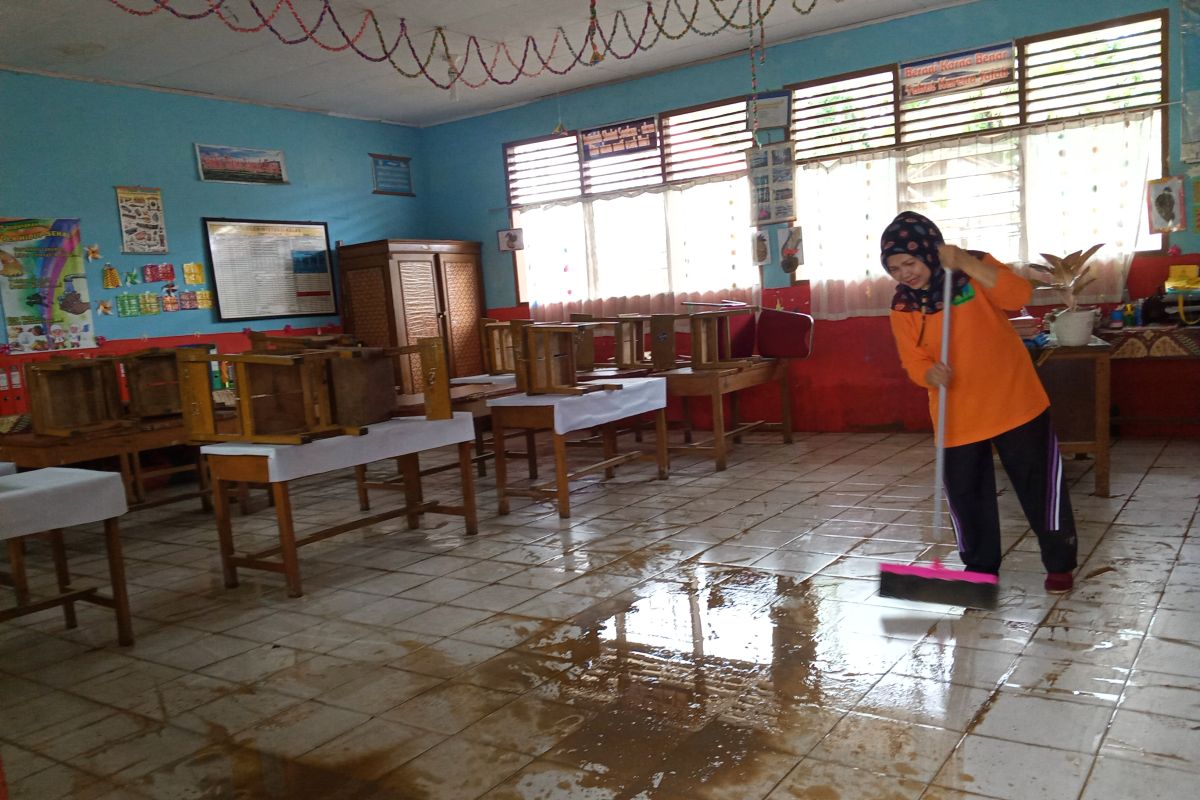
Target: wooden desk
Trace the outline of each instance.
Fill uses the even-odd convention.
[[[569,483],[572,478],[603,469],[607,477],[612,477],[612,468],[621,463],[646,457],[639,451],[618,455],[614,423],[650,412],[655,413],[657,438],[655,456],[659,479],[667,479],[669,467],[667,440],[665,380],[658,378],[636,378],[614,381],[622,386],[621,390],[595,392],[579,395],[514,395],[489,401],[493,423],[493,437],[496,444],[496,474],[499,514],[509,514],[509,495],[556,500],[560,518],[570,518]],[[505,432],[507,428],[548,429],[552,432],[555,463],[555,482],[526,489],[510,487],[507,482]],[[566,459],[566,435],[596,427],[603,428],[603,459],[573,472],[568,471]]]
[[[1110,345],[1094,336],[1090,345],[1075,347],[1047,347],[1036,356],[1037,371],[1051,401],[1051,415],[1063,454],[1091,454],[1095,459],[1094,494],[1106,498],[1110,488],[1110,447],[1109,424],[1110,400]]]
[[[743,433],[763,425],[763,421],[739,423],[736,391],[773,382],[778,382],[781,402],[781,422],[783,443],[793,442],[788,363],[787,359],[765,359],[757,358],[740,368],[694,370],[689,367],[657,373],[667,379],[667,390],[670,395],[683,398],[685,418],[690,421],[689,397],[709,397],[712,405],[713,435],[710,445],[706,442],[676,446],[675,450],[690,451],[699,450],[712,453],[717,471],[723,471],[727,464],[728,438],[738,442]],[[730,397],[730,427],[726,429],[723,399],[726,394]]]
[[[204,510],[210,510],[208,479],[199,448],[192,448],[196,459],[194,464],[148,470],[141,464],[144,453],[171,447],[189,445],[187,433],[179,416],[137,422],[133,427],[118,429],[111,432],[66,437],[48,436],[30,433],[0,435],[0,461],[10,461],[25,469],[67,466],[84,462],[116,458],[124,484],[130,509],[135,510],[200,497]],[[150,498],[145,486],[145,479],[187,471],[197,472],[198,490]]]
[[[303,595],[297,550],[301,546],[404,515],[410,528],[418,527],[423,512],[463,515],[469,535],[478,532],[471,455],[473,428],[470,414],[457,411],[450,420],[429,420],[414,417],[398,418],[368,426],[365,435],[328,437],[299,445],[227,443],[202,446],[211,472],[221,558],[226,588],[238,586],[237,567],[243,567],[283,573],[291,598]],[[406,502],[403,507],[326,528],[299,539],[295,536],[288,485],[291,480],[354,466],[361,508],[368,509],[367,488],[384,488],[365,481],[365,464],[392,458],[401,458]],[[268,484],[273,499],[280,545],[240,556],[235,551],[229,503],[229,484],[246,483]],[[451,445],[458,446],[463,506],[448,506],[423,499],[418,455],[423,451]]]
[[[6,542],[11,570],[8,575],[0,574],[0,583],[12,586],[16,596],[16,607],[0,609],[0,622],[56,607],[62,607],[67,629],[78,627],[74,603],[85,602],[112,608],[116,618],[119,644],[126,646],[133,644],[132,624],[126,584],[118,520],[127,510],[124,486],[115,473],[67,468],[48,468],[0,477],[0,496],[3,500],[3,513],[0,517],[0,539]],[[98,594],[98,587],[78,588],[72,587],[62,529],[103,520],[110,580],[110,595]],[[55,596],[34,599],[31,595],[25,563],[25,541],[36,536],[49,538],[58,592]]]

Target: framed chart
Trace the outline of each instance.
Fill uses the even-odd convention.
[[[216,297],[218,317],[222,321],[337,314],[327,228],[326,223],[209,218],[204,218],[206,241]]]

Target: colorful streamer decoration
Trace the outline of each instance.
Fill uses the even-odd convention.
[[[617,10],[606,27],[598,18],[595,0],[589,0],[588,24],[582,39],[573,43],[564,27],[558,25],[548,45],[527,34],[517,46],[497,42],[485,55],[485,44],[472,34],[460,45],[461,64],[453,54],[445,29],[439,26],[430,35],[427,48],[410,35],[405,18],[400,18],[398,32],[389,38],[375,12],[368,8],[356,24],[346,24],[333,9],[333,0],[321,0],[321,9],[312,22],[306,21],[290,0],[238,0],[236,8],[253,12],[244,24],[228,0],[108,0],[111,4],[133,16],[148,17],[161,12],[192,21],[214,17],[235,33],[271,32],[279,41],[290,46],[310,42],[330,53],[351,51],[369,62],[386,63],[407,79],[421,77],[440,89],[449,90],[460,84],[473,89],[489,84],[511,85],[523,77],[534,77],[546,73],[565,75],[578,66],[593,66],[610,57],[624,61],[666,39],[679,40],[690,34],[711,37],[729,30],[765,33],[765,19],[780,2],[775,0],[737,0],[728,12],[721,7],[722,0],[691,0],[689,11],[687,0],[662,0],[658,11],[653,0],[646,0],[640,23],[633,11]],[[820,0],[790,0],[791,10],[804,16],[813,12]],[[707,29],[696,24],[704,5],[720,22]],[[466,74],[482,71],[482,77],[472,81]],[[180,6],[200,7],[193,11],[180,10]]]

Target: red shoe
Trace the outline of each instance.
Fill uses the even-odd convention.
[[[1052,572],[1047,574],[1044,583],[1044,588],[1048,593],[1057,594],[1062,594],[1070,591],[1073,587],[1073,574],[1070,572]]]

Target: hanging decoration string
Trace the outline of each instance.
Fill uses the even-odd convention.
[[[366,8],[357,24],[346,25],[333,8],[333,0],[321,0],[321,7],[312,23],[306,21],[290,0],[238,0],[239,7],[248,6],[257,22],[241,23],[230,0],[108,0],[115,7],[133,16],[146,17],[162,12],[190,21],[213,17],[237,34],[270,31],[282,44],[295,45],[311,42],[327,52],[353,52],[369,62],[390,64],[397,73],[407,78],[422,77],[438,88],[449,89],[458,84],[474,89],[488,84],[511,85],[519,79],[546,74],[565,75],[578,66],[594,66],[609,57],[624,61],[656,45],[661,39],[678,40],[690,34],[709,37],[730,31],[749,31],[752,43],[757,25],[761,51],[767,17],[775,8],[779,0],[738,0],[728,14],[719,5],[728,0],[692,0],[690,12],[684,9],[687,0],[664,0],[657,12],[653,0],[646,0],[640,25],[632,24],[626,10],[616,10],[607,29],[598,18],[597,0],[590,0],[587,29],[577,47],[563,26],[556,27],[548,46],[529,34],[517,49],[504,42],[490,45],[490,54],[475,35],[466,36],[461,65],[452,58],[446,29],[436,26],[426,46],[415,41],[404,18],[400,18],[397,35],[388,38],[375,11]],[[703,2],[709,5],[720,22],[707,29],[696,25]],[[803,15],[811,14],[820,0],[809,0],[807,5],[791,0],[792,10]],[[439,76],[435,60],[439,55],[452,65],[445,79]],[[469,67],[484,74],[476,81],[466,77]],[[496,69],[502,58],[507,65],[502,76]],[[744,4],[748,22],[737,21]],[[181,6],[200,7],[194,11],[180,10]]]

